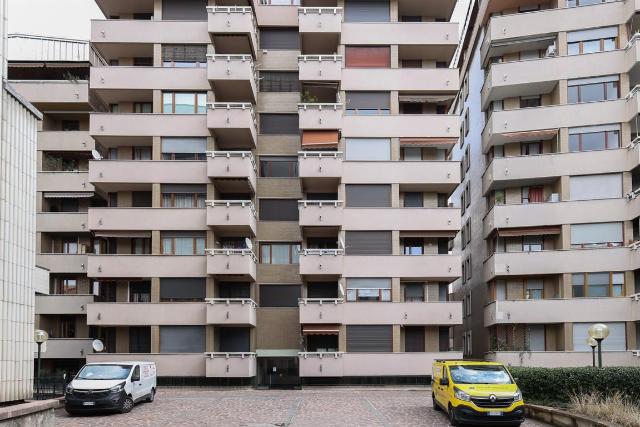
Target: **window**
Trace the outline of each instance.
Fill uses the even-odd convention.
[[[283,285],[261,284],[259,287],[259,303],[260,307],[298,307],[298,302],[301,295],[301,285]]]
[[[567,33],[568,53],[570,55],[584,54],[598,52],[615,50],[617,47],[618,31],[618,27],[608,27],[593,29],[577,31]]]
[[[79,246],[77,238],[64,238],[62,241],[62,253],[69,254],[78,254],[79,252]]]
[[[272,114],[262,113],[260,116],[260,134],[299,134],[299,123],[298,114]]]
[[[175,92],[163,92],[163,105],[162,112],[165,114],[205,114],[206,112],[207,93],[201,93]]]
[[[346,330],[347,352],[393,352],[393,330],[392,325],[347,325]]]
[[[206,295],[206,278],[160,278],[160,302],[195,301],[203,301]]]
[[[151,160],[151,147],[145,146],[141,146],[137,147],[132,147],[132,160]]]
[[[151,283],[147,281],[141,282],[135,282],[133,281],[129,283],[129,302],[138,303],[144,303],[151,302]]]
[[[347,292],[347,301],[355,302],[356,301],[368,301],[387,302],[391,301],[391,279],[387,278],[347,278],[346,282]]]
[[[389,92],[352,92],[346,92],[346,114],[353,115],[357,115],[390,114],[390,96]]]
[[[424,302],[424,283],[405,283],[404,288],[404,302]]]
[[[205,350],[205,326],[167,326],[159,325],[160,339],[160,353],[203,353]]]
[[[619,297],[624,295],[624,273],[620,272],[604,272],[602,273],[574,273],[572,276],[572,281],[573,297]]]
[[[260,177],[298,177],[298,157],[260,156]]]
[[[76,319],[74,315],[61,315],[59,320],[60,324],[60,338],[76,338]]]
[[[296,92],[300,91],[300,81],[298,72],[284,71],[260,71],[260,91],[265,92]]]
[[[401,68],[422,68],[422,60],[418,59],[419,60],[409,59],[402,59],[400,62]]]
[[[541,236],[523,236],[522,241],[522,252],[533,252],[542,251],[544,247],[544,238]]]
[[[137,102],[133,104],[133,109],[134,113],[153,113],[153,105],[154,104],[145,102],[141,103]]]
[[[406,326],[403,328],[404,332],[404,352],[425,352],[425,332],[424,327],[418,326]]]
[[[299,217],[298,204],[298,199],[259,199],[259,219],[262,221],[298,221]]]
[[[61,123],[61,130],[64,131],[79,131],[80,129],[80,121],[78,120],[62,120]]]
[[[260,35],[259,39],[260,49],[287,50],[300,50],[300,36],[297,28],[266,28],[264,27],[260,29]]]
[[[260,264],[267,264],[280,265],[291,264],[299,264],[299,255],[301,246],[300,243],[260,243]]]
[[[421,238],[402,238],[403,255],[424,255],[424,240]]]
[[[544,293],[544,285],[543,280],[539,279],[526,279],[525,282],[525,299],[543,299]]]
[[[570,200],[592,200],[599,199],[618,198],[622,197],[622,174],[601,174],[597,175],[570,176]]]
[[[387,138],[345,138],[346,154],[345,160],[350,161],[391,161],[391,140]]]
[[[132,253],[138,255],[147,254],[151,254],[151,238],[132,238],[131,243]]]
[[[471,203],[471,191],[470,182],[468,181],[465,186],[465,207],[468,208],[470,207]]]
[[[521,156],[537,155],[541,154],[542,150],[542,144],[539,140],[535,142],[522,142],[520,146],[521,150]]]
[[[404,206],[405,208],[410,207],[415,207],[422,208],[423,206],[423,193],[419,192],[408,192],[404,193]]]
[[[221,298],[251,298],[251,291],[249,283],[235,282],[219,282],[218,287],[218,296]]]
[[[77,294],[77,280],[73,278],[58,278],[57,283],[56,294]]]
[[[140,327],[129,327],[129,353],[151,353],[151,328],[148,326],[142,326]],[[136,366],[136,369],[139,369],[139,366]]]
[[[162,20],[186,20],[207,21],[207,12],[206,8],[207,4],[207,0],[162,0]]]
[[[164,137],[161,139],[162,153],[163,160],[206,160],[206,150],[207,142],[206,138],[192,137]]]
[[[573,7],[589,5],[598,4],[604,3],[611,0],[567,0],[566,3],[567,3],[567,7]]]
[[[619,76],[606,76],[604,77],[568,80],[568,103],[573,103],[594,102],[608,100],[615,100],[619,98]]]
[[[348,255],[392,255],[392,231],[346,231],[346,244],[345,253]]]
[[[602,340],[602,351],[623,351],[627,350],[626,337],[626,326],[624,322],[604,322],[609,328],[610,333],[606,340]],[[586,323],[573,323],[573,350],[587,352],[591,353],[592,350],[585,340],[588,338],[588,328],[595,323],[599,323],[596,316],[592,322]]]
[[[421,161],[422,159],[422,148],[420,147],[402,147],[401,152],[403,161]]]
[[[391,207],[391,185],[385,184],[345,184],[346,200],[346,207]]]
[[[618,247],[622,245],[623,241],[623,222],[612,222],[608,223],[576,224],[571,224],[571,248],[590,248],[613,247]]]
[[[520,99],[520,108],[527,108],[538,107],[542,105],[542,103],[541,96],[537,95],[539,96],[521,96]]]
[[[594,126],[574,128],[569,128],[569,150],[573,152],[582,151],[589,151],[620,148],[620,124],[614,124],[612,125]]]
[[[192,67],[205,67],[207,63],[207,45],[162,45],[162,55],[163,67],[177,67],[181,68]]]
[[[345,46],[345,68],[391,68],[391,51],[389,46]]]
[[[389,0],[345,0],[345,12],[344,22],[390,22],[390,7]]]
[[[206,185],[173,184],[161,184],[162,202],[162,207],[167,208],[171,207],[180,208],[205,208],[206,190]]]
[[[523,204],[536,203],[540,203],[544,202],[544,188],[540,186],[534,187],[521,187],[521,203]]]
[[[206,237],[205,237],[204,233],[193,234],[166,232],[162,234],[162,253],[166,255],[204,255]]]

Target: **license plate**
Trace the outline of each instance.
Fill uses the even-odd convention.
[[[95,404],[95,402],[83,402],[83,406],[94,406]]]
[[[490,411],[489,413],[488,411],[488,416],[502,416],[503,414],[502,412],[498,411]]]

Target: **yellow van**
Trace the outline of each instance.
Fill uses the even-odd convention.
[[[501,426],[519,426],[524,420],[524,404],[521,393],[513,378],[503,364],[491,362],[456,360],[436,360],[433,365],[432,380],[432,390],[433,408],[437,411],[442,410],[448,415],[451,426],[457,426],[465,423]]]

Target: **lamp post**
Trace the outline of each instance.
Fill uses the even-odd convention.
[[[46,331],[40,330],[34,330],[34,340],[36,343],[38,348],[37,365],[36,388],[36,392],[39,398],[39,392],[41,364],[41,345],[47,341],[49,337]]]
[[[608,327],[604,324],[598,323],[589,327],[588,332],[589,336],[594,339],[597,343],[598,351],[598,366],[602,369],[602,341],[608,337],[610,332]]]
[[[589,337],[586,341],[588,345],[592,348],[592,367],[596,367],[596,360],[595,353],[595,349],[598,345],[597,341],[593,338]]]

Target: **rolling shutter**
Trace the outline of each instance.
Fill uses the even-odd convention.
[[[605,322],[609,329],[610,334],[606,339],[602,341],[602,351],[623,351],[627,350],[626,341],[626,330],[625,323],[621,322]],[[599,322],[595,320],[591,323],[573,323],[573,351],[587,351],[591,352],[591,348],[586,341],[588,337],[588,328],[592,325]]]
[[[392,255],[392,231],[346,231],[346,247],[345,251],[347,255]]]
[[[206,278],[160,278],[160,300],[204,300],[206,293]]]
[[[590,200],[599,199],[618,198],[622,197],[622,174],[602,174],[598,175],[570,176],[570,200]]]
[[[259,39],[260,49],[287,50],[300,50],[300,35],[298,29],[286,29],[264,28],[260,30],[260,37]]]
[[[387,138],[346,138],[346,161],[387,161],[391,160],[391,140]]]
[[[345,0],[345,22],[390,22],[390,9],[389,0]]]
[[[297,114],[266,114],[260,114],[260,134],[299,134],[299,120]]]
[[[162,20],[190,20],[207,21],[208,17],[206,8],[208,4],[207,0],[162,0]]]
[[[207,142],[206,138],[193,138],[171,137],[162,137],[162,153],[205,153],[206,151]]]
[[[203,353],[205,350],[205,326],[160,326],[160,353]]]
[[[390,110],[390,92],[352,92],[346,92],[346,106],[347,110]]]
[[[392,352],[392,325],[347,325],[347,352]]]
[[[391,207],[391,185],[385,184],[348,184],[345,186],[346,192],[346,207]]]
[[[244,328],[220,327],[217,331],[219,338],[219,352],[250,352],[250,335],[249,328]]]
[[[301,285],[260,285],[260,307],[298,307],[298,301],[301,296]]]
[[[623,227],[621,222],[613,222],[609,223],[575,224],[571,224],[571,245],[584,245],[610,243],[618,243],[623,242]]]
[[[365,47],[361,46],[347,46],[345,49],[345,68],[391,68],[391,55],[390,47],[386,46],[369,46]]]
[[[298,203],[298,199],[259,199],[259,219],[262,221],[298,221],[299,217]]]
[[[425,332],[423,327],[404,327],[405,343],[405,352],[425,352]]]

